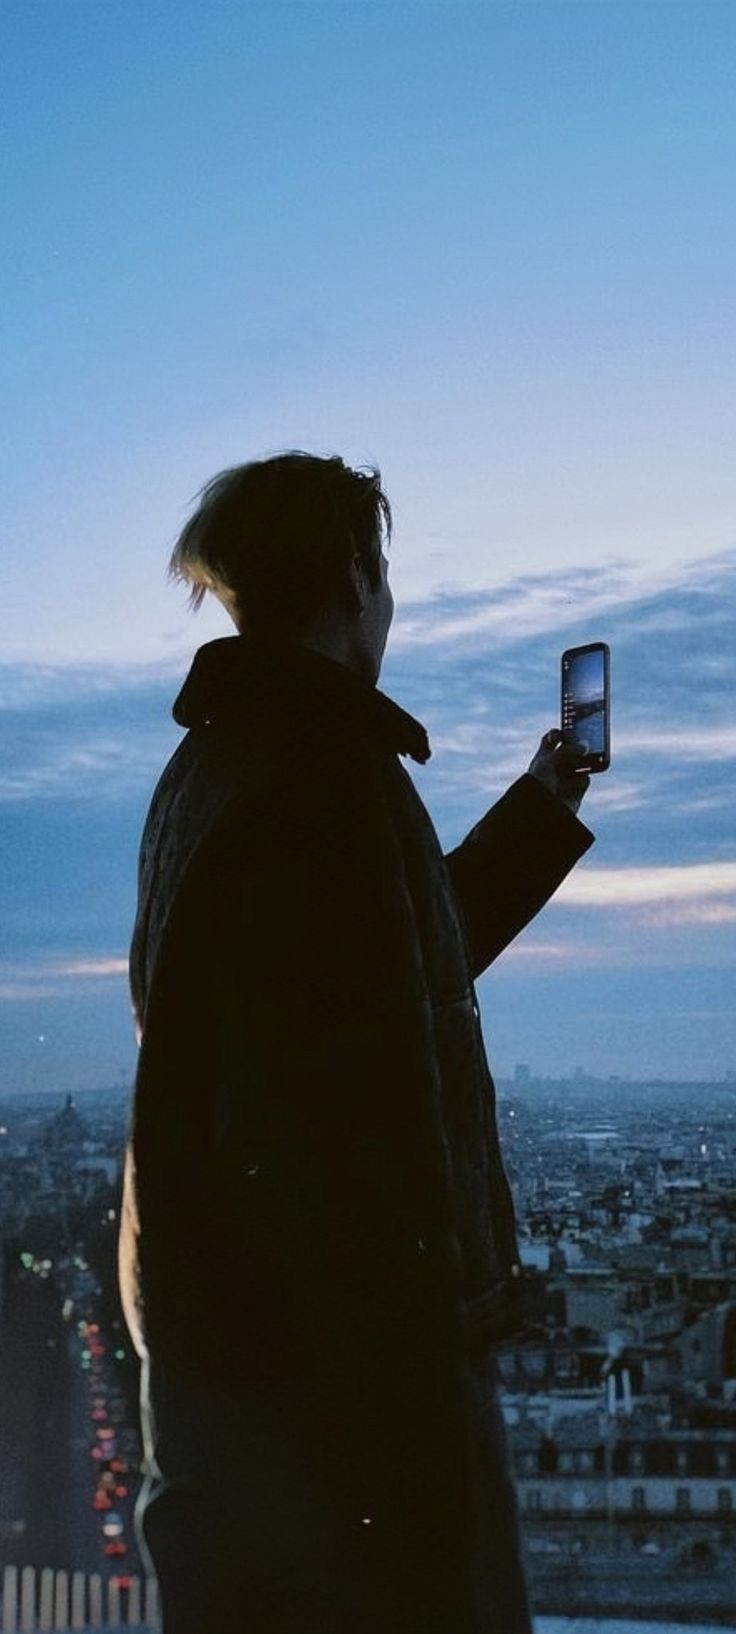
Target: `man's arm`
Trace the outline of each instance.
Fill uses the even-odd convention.
[[[445,860],[461,908],[470,952],[473,978],[477,978],[542,908],[592,842],[595,838],[560,796],[554,793],[531,771],[518,779]]]

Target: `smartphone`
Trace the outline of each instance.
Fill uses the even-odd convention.
[[[610,766],[610,649],[605,642],[595,642],[571,648],[563,652],[561,662],[561,729],[566,736],[587,742],[588,752],[581,760],[581,768],[591,773],[604,771]]]

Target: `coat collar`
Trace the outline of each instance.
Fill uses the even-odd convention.
[[[184,727],[229,724],[248,718],[276,728],[276,716],[288,715],[296,727],[317,721],[319,725],[377,738],[396,752],[423,764],[432,754],[425,728],[381,691],[347,667],[295,642],[256,643],[240,635],[213,640],[198,650],[186,680],[172,708],[175,721]]]

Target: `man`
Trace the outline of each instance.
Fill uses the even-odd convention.
[[[392,521],[378,473],[353,471],[340,460],[293,453],[226,471],[206,488],[173,553],[172,573],[190,583],[196,605],[210,589],[230,611],[239,633],[201,648],[173,711],[188,733],[158,782],[144,832],[130,978],[142,1040],[126,1169],[119,1265],[126,1316],[142,1361],[142,1413],[147,1466],[138,1519],[161,1585],[164,1634],[530,1634],[530,1626],[491,1347],[518,1326],[520,1267],[472,981],[540,908],[593,839],[574,814],[587,785],[575,748],[549,732],[529,769],[447,858],[399,756],[427,761],[425,729],[376,688],[393,609],[383,545]]]

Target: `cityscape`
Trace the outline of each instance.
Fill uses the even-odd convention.
[[[476,982],[480,1019],[497,1066],[497,1121],[516,1206],[521,1329],[497,1354],[499,1389],[518,1501],[536,1634],[713,1634],[736,1625],[736,715],[736,506],[734,502],[735,0],[65,0],[0,6],[5,220],[3,366],[11,406],[4,433],[0,956],[0,1634],[161,1634],[158,1582],[135,1537],[142,1469],[138,1367],[116,1286],[123,1161],[135,1067],[128,960],[143,823],[160,772],[183,739],[172,709],[196,653],[241,627],[266,649],[279,624],[327,653],[336,608],[335,654],[363,669],[372,618],[355,625],[358,537],[336,501],[324,535],[309,504],[297,528],[228,523],[234,582],[196,602],[166,571],[173,543],[215,474],[298,449],[378,476],[391,510],[389,587],[395,607],[379,688],[427,730],[431,757],[407,768],[446,856],[505,795],[565,713],[560,684],[569,649],[610,649],[611,712],[604,734],[586,659],[580,719],[592,751],[610,747],[610,772],[592,777],[579,814],[596,843]],[[242,1605],[195,1634],[246,1634],[260,1540],[276,1536],[245,1451],[231,1441],[226,1498]],[[519,823],[508,852],[533,875],[547,847]],[[227,1342],[242,1290],[223,1269],[222,1326]],[[511,1634],[497,1605],[482,1604],[483,1634]],[[411,1254],[409,1284],[424,1289],[431,1260]],[[490,857],[489,910],[506,863]],[[285,958],[283,983],[300,984],[302,962]],[[405,1590],[411,1634],[429,1634]],[[279,1551],[268,1582],[292,1586]],[[547,804],[552,850],[561,812]],[[274,767],[290,753],[275,734]]]
[[[736,1073],[715,1084],[599,1080],[579,1066],[566,1080],[538,1079],[521,1063],[499,1087],[499,1123],[518,1214],[527,1324],[518,1338],[499,1353],[498,1364],[535,1612],[546,1629],[548,1617],[633,1618],[668,1624],[732,1626],[736,1612]],[[73,1095],[6,1095],[0,1105],[0,1536],[1,1628],[156,1626],[156,1588],[137,1552],[133,1520],[142,1460],[137,1418],[138,1370],[119,1308],[115,1269],[122,1160],[130,1093],[121,1088]]]

